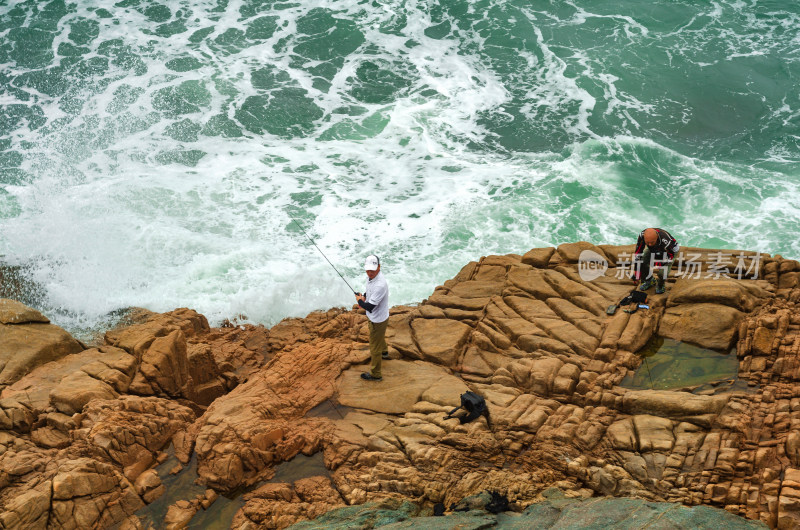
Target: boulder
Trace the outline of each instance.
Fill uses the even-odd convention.
[[[610,262],[610,264],[615,265],[622,261],[630,263],[632,259],[633,252],[635,251],[635,244],[631,244],[629,245],[598,245]]]
[[[617,421],[610,425],[606,431],[606,436],[609,442],[614,449],[622,451],[634,451],[638,450],[638,442],[631,418],[626,418]]]
[[[142,354],[140,367],[131,386],[133,392],[144,395],[153,394],[175,397],[180,396],[191,397],[190,381],[192,383],[188,372],[187,351],[186,339],[182,331],[176,329],[165,336],[155,338]]]
[[[582,252],[587,250],[593,252],[607,261],[608,259],[603,249],[591,243],[584,241],[562,244],[557,247],[557,251],[561,258],[561,264],[573,264],[578,262]]]
[[[187,528],[189,523],[197,512],[199,508],[199,503],[191,503],[185,500],[181,500],[169,506],[163,521],[165,530],[177,530]]]
[[[443,319],[434,319],[416,318],[411,324],[413,335],[424,360],[451,367],[455,365],[462,353],[464,345],[472,329],[469,325],[457,320]]]
[[[138,495],[141,496],[144,501],[149,504],[162,495],[165,491],[165,487],[159,477],[155,469],[150,469],[140,475],[135,481],[134,486]]]
[[[476,304],[483,300],[482,305],[485,305],[485,298],[497,294],[502,290],[505,277],[505,269],[503,269],[503,279],[479,280],[469,280],[458,283],[452,286],[449,294],[463,299],[474,300]],[[464,309],[469,309],[469,306],[460,308]]]
[[[81,352],[85,348],[63,329],[52,324],[37,322],[32,323],[0,324],[0,388],[14,383],[38,366],[74,353]],[[13,319],[15,317],[6,315],[6,319]]]
[[[632,417],[633,424],[638,440],[638,451],[643,452],[655,451],[667,453],[671,451],[674,444],[675,438],[673,432],[674,422],[668,419],[648,414],[639,414]]]
[[[184,432],[195,419],[195,415],[191,409],[169,400],[153,397],[124,396],[111,400],[93,400],[86,406],[78,433],[95,454],[101,454],[109,461],[113,462],[121,468],[128,479],[133,480],[156,460],[158,453],[166,448],[173,436],[180,432]]]
[[[310,518],[314,518],[331,510],[345,505],[340,493],[335,489],[328,478],[323,476],[314,476],[297,480],[293,484],[281,483],[268,483],[245,496],[245,505],[234,517],[231,527],[236,528],[263,527],[278,527],[283,528]]]
[[[547,247],[545,248],[535,248],[529,251],[522,256],[522,263],[529,265],[536,268],[546,268],[556,249],[553,247]]]
[[[7,299],[0,299],[0,324],[50,323],[49,319],[36,310],[29,307],[15,300]]]
[[[34,410],[42,411],[51,405],[51,393],[68,375],[73,377],[61,386],[58,393],[59,399],[65,403],[72,402],[78,411],[88,401],[75,395],[92,383],[83,376],[87,376],[104,384],[94,385],[95,389],[102,388],[101,396],[113,396],[114,392],[121,393],[126,392],[137,366],[135,358],[123,350],[108,346],[85,350],[79,353],[66,356],[38,367],[12,385],[4,389],[1,396],[15,399]],[[69,381],[76,379],[78,384],[71,388]]]
[[[110,385],[100,380],[94,378],[82,371],[78,370],[64,377],[50,393],[50,402],[57,410],[65,414],[74,414],[81,411],[85,405],[94,399],[112,399],[119,396]]]
[[[668,308],[661,319],[658,330],[659,335],[707,348],[726,352],[730,350],[733,345],[739,326],[744,314],[735,308],[709,303],[697,303],[676,306]]]
[[[74,528],[109,527],[121,522],[134,512],[144,506],[142,499],[138,496],[132,484],[121,475],[113,466],[88,458],[79,458],[61,463],[52,481],[52,499],[49,525],[70,527]]]
[[[757,306],[763,304],[765,299],[771,298],[775,295],[769,290],[770,285],[764,281],[738,281],[730,279],[721,278],[717,279],[695,280],[691,279],[678,279],[668,293],[667,305],[672,306],[686,304],[711,303],[731,307],[744,312],[750,312]]]
[[[642,391],[627,391],[622,397],[622,409],[625,413],[633,415],[644,414],[693,423],[708,427],[716,416],[722,411],[729,399],[728,395],[709,396],[705,395],[696,395],[684,392],[648,390]]]
[[[144,323],[108,331],[105,335],[105,340],[107,344],[121,348],[139,359],[156,338],[164,337],[177,330],[182,331],[184,337],[192,337],[210,330],[206,317],[190,309],[182,308],[163,314],[157,314],[151,317]]]
[[[754,330],[752,341],[752,352],[757,355],[762,356],[767,356],[772,352],[774,340],[776,335],[776,330],[760,326]]]

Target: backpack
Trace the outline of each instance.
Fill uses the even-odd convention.
[[[456,411],[463,408],[468,414],[458,416],[461,425],[470,422],[482,415],[486,416],[487,424],[489,424],[489,414],[485,399],[481,396],[471,391],[467,391],[460,396],[461,401],[461,405],[455,408],[446,415],[445,419],[453,418]]]
[[[618,304],[620,306],[632,304],[642,304],[646,303],[647,298],[647,294],[644,292],[638,291],[635,287],[631,292],[622,299]]]

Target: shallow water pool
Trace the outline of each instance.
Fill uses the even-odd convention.
[[[632,374],[628,374],[619,385],[631,389],[654,389],[661,390],[694,387],[720,381],[734,382],[738,376],[738,359],[733,349],[730,353],[724,353],[661,337],[655,337],[637,354],[643,357],[642,365]]]

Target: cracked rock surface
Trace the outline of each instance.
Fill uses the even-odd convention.
[[[188,308],[149,317],[145,322],[109,332],[98,347],[54,350],[16,369],[0,395],[0,527],[62,528],[137,527],[136,511],[163,495],[164,486],[153,470],[170,446],[184,465],[195,456],[199,477],[210,493],[203,498],[182,500],[170,507],[167,526],[179,528],[225,493],[247,491],[231,525],[235,528],[284,528],[341,507],[377,502],[451,505],[487,489],[503,494],[518,513],[542,500],[545,491],[554,486],[574,500],[607,495],[687,505],[708,505],[777,528],[800,526],[800,280],[800,263],[747,252],[760,266],[758,279],[715,278],[702,267],[698,278],[670,279],[667,295],[649,295],[650,310],[605,312],[633,288],[614,267],[629,248],[576,243],[517,255],[490,256],[469,264],[417,306],[393,306],[387,334],[391,360],[383,362],[383,382],[361,380],[368,361],[367,322],[362,310],[334,309],[284,321],[270,329],[250,325],[210,328],[205,318]],[[736,355],[739,361],[738,384],[668,390],[630,390],[619,385],[642,361],[636,353],[657,335]],[[274,482],[275,467],[300,455],[321,454],[328,474]],[[485,397],[491,414],[466,424],[445,417],[468,389]],[[48,326],[32,310],[4,301],[0,345],[7,327]],[[575,262],[587,248],[609,260],[605,275],[591,281],[582,280]],[[695,249],[702,257],[694,261],[708,268],[718,250]]]

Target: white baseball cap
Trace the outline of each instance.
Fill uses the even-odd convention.
[[[366,258],[365,263],[365,270],[372,271],[377,270],[380,265],[380,262],[378,257],[374,255],[371,255]]]

